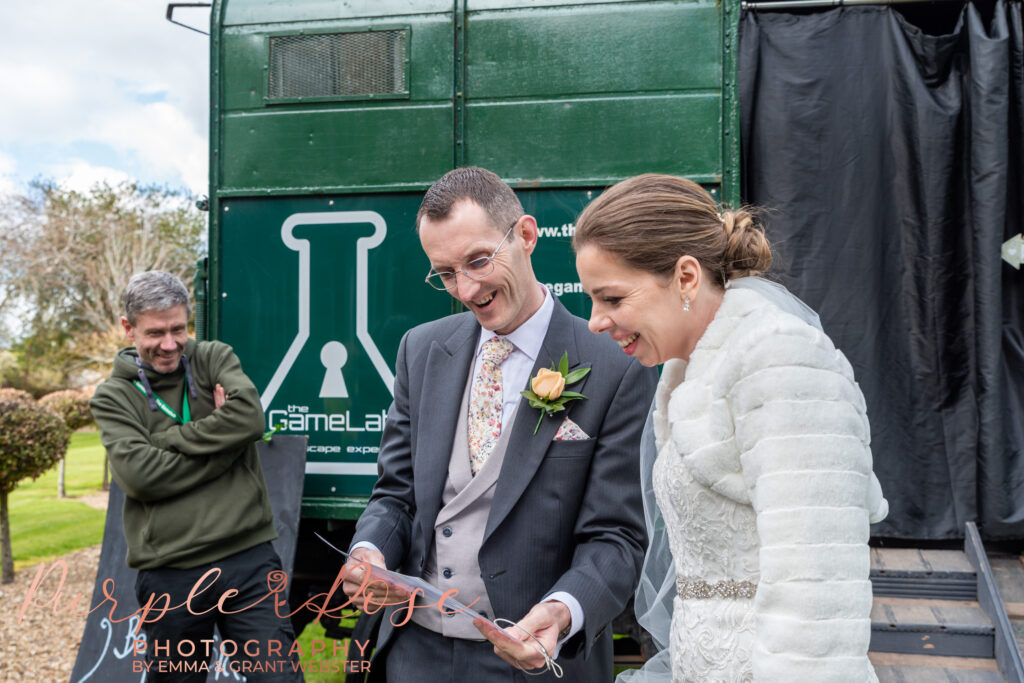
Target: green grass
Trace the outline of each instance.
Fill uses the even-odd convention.
[[[297,639],[301,652],[301,658],[303,662],[310,662],[323,671],[309,670],[305,673],[305,679],[307,683],[344,683],[345,645],[348,641],[335,641],[326,636],[322,624],[309,623]],[[342,622],[350,628],[354,627],[356,619],[352,618]],[[334,655],[335,643],[337,643],[337,656]],[[317,652],[312,651],[314,647],[318,648]],[[329,671],[337,668],[336,672]]]
[[[94,509],[76,499],[81,496],[101,492],[104,457],[104,451],[97,432],[77,432],[72,435],[66,458],[65,485],[68,498],[57,499],[58,470],[56,466],[35,480],[22,481],[8,497],[12,550],[16,571],[39,562],[48,561],[76,550],[98,544],[102,541],[105,511]]]

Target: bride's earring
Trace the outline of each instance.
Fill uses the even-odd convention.
[[[690,309],[690,300],[689,296],[684,298],[684,303],[683,310],[685,311],[689,311]]]

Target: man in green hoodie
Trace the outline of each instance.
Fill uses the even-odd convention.
[[[236,661],[249,681],[302,681],[302,675],[291,666],[298,658],[289,655],[294,638],[289,619],[279,617],[268,594],[268,574],[281,570],[281,561],[270,543],[276,537],[271,506],[256,447],[266,425],[258,393],[229,345],[216,341],[198,342],[188,337],[187,323],[191,310],[187,289],[177,277],[157,270],[134,275],[125,290],[122,323],[131,346],[116,354],[112,375],[100,385],[90,403],[115,480],[124,491],[123,525],[127,543],[127,565],[139,570],[135,588],[140,605],[161,605],[165,593],[171,609],[157,619],[159,607],[153,609],[146,624],[147,681],[206,681],[205,663],[222,650]],[[225,647],[211,645],[214,625],[218,625]],[[225,591],[238,591],[226,600],[220,600]]]

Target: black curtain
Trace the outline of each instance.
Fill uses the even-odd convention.
[[[1024,538],[1024,274],[1001,259],[1000,244],[1021,232],[1024,209],[1024,33],[1020,1],[955,5],[952,21],[935,35],[892,7],[853,7],[796,13],[746,11],[742,16],[739,64],[743,143],[744,201],[769,209],[763,219],[777,252],[776,277],[819,312],[826,331],[851,362],[868,403],[875,468],[890,504],[889,519],[871,529],[875,536],[923,539],[960,538],[966,521],[976,520],[987,538]]]

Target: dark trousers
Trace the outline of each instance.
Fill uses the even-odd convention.
[[[276,615],[273,595],[254,606],[250,606],[268,593],[267,577],[269,572],[281,571],[280,559],[268,541],[215,562],[188,569],[159,568],[138,571],[136,594],[140,605],[145,605],[152,595],[156,596],[150,619],[160,610],[162,594],[170,595],[170,606],[183,605],[197,582],[206,572],[215,567],[221,572],[215,582],[204,581],[202,585],[208,587],[190,600],[191,610],[185,605],[164,613],[157,621],[145,624],[147,675],[147,682],[203,683],[208,675],[203,663],[212,671],[220,670],[233,679],[230,672],[240,673],[250,682],[277,681],[304,681],[296,655],[288,656],[294,640],[290,619]],[[218,605],[222,595],[232,589],[239,592]],[[219,630],[221,638],[211,644],[215,625]],[[282,613],[289,611],[285,604]]]
[[[551,670],[537,675],[529,675],[504,662],[494,653],[492,643],[445,637],[410,621],[392,632],[383,645],[379,644],[370,670],[369,681],[376,683],[460,683],[599,683],[614,680],[612,660],[612,639],[610,630],[606,631],[595,643],[589,659],[584,659],[581,651],[570,654],[572,640],[565,645],[557,661],[565,675],[559,680]]]
[[[411,621],[396,630],[386,656],[387,683],[461,683],[469,681],[484,683],[522,683],[527,677],[494,654],[492,644],[486,641],[476,641],[444,637]]]

